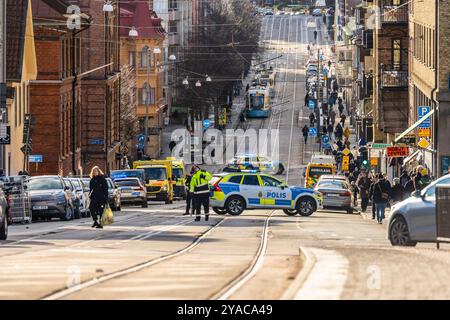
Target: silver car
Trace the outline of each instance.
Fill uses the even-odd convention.
[[[84,187],[80,178],[69,178],[71,182],[75,189],[75,192],[79,201],[79,211],[81,215],[81,217],[87,217],[88,207],[89,205],[86,193],[85,192]]]
[[[121,196],[121,203],[139,204],[144,208],[148,207],[146,189],[142,182],[141,182],[139,178],[125,178],[121,179],[117,179],[114,181],[119,188]]]
[[[436,205],[436,200],[435,193],[437,184],[450,184],[450,175],[446,175],[433,182],[421,191],[413,192],[411,197],[394,205],[391,209],[391,213],[389,219],[388,238],[393,246],[414,246],[419,242],[436,242],[436,215],[435,211]]]
[[[350,185],[345,181],[338,179],[333,180],[325,180],[319,181],[316,185],[314,189],[319,192],[323,195],[323,208],[328,208],[332,209],[345,210],[349,214],[353,213],[353,193],[350,189]]]

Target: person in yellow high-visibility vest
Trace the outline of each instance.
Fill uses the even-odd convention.
[[[208,182],[212,179],[212,175],[208,172],[204,170],[200,169],[200,167],[196,166],[194,168],[194,173],[192,176],[190,184],[190,190],[194,196],[194,202],[196,210],[196,216],[195,221],[200,221],[201,211],[201,206],[203,206],[205,213],[205,221],[208,221],[209,217],[209,201],[210,193],[209,186]]]

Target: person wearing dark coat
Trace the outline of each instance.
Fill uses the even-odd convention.
[[[374,185],[373,192],[373,200],[376,207],[377,222],[382,225],[382,221],[385,217],[385,210],[390,198],[392,193],[392,189],[390,183],[384,177],[381,173],[378,176],[378,182]]]
[[[342,140],[343,134],[343,129],[340,123],[339,122],[336,126],[335,131],[335,138],[339,140]]]
[[[404,200],[405,194],[405,189],[401,183],[399,178],[396,178],[392,181],[394,182],[394,186],[392,188],[392,192],[391,197],[393,201],[394,202],[400,202]]]
[[[423,188],[424,187],[422,183],[422,175],[419,169],[415,176],[413,180],[414,182],[414,187],[415,191],[421,191]]]
[[[404,188],[405,198],[409,197],[415,190],[414,185],[414,181],[411,179],[407,181]]]
[[[356,184],[359,190],[361,202],[361,206],[362,212],[365,212],[367,208],[369,196],[369,192],[371,181],[367,174],[368,173],[364,170],[363,169],[359,176],[357,181]]]
[[[186,188],[186,209],[184,214],[182,215],[189,215],[189,214],[193,215],[194,213],[195,207],[193,194],[194,193],[190,192],[190,184],[192,177],[192,176],[195,172],[194,171],[194,167],[192,167],[190,172],[191,173],[186,176],[185,186]]]
[[[375,184],[379,181],[377,179],[373,179],[373,180],[370,186],[369,191],[369,198],[372,204],[372,220],[375,220],[376,214],[376,209],[375,204],[373,200],[373,192]]]
[[[411,179],[406,170],[403,170],[401,175],[400,178],[400,184],[404,187],[405,187],[407,182]]]
[[[309,117],[310,122],[310,126],[313,126],[315,121],[315,117],[314,113],[311,113]]]
[[[309,129],[307,125],[305,125],[302,129],[302,132],[304,139],[306,145],[307,141],[309,133]]]
[[[341,103],[339,103],[338,108],[339,112],[339,116],[342,117],[342,115],[344,112],[344,105]]]
[[[308,107],[310,98],[309,95],[309,93],[306,93],[304,100],[305,102],[305,107]]]
[[[333,131],[334,131],[334,128],[332,124],[330,123],[327,128],[328,134],[330,138],[331,139]]]
[[[106,179],[103,173],[98,166],[94,166],[91,171],[90,175],[91,179],[90,182],[90,191],[89,195],[90,199],[90,203],[89,207],[91,215],[94,221],[92,227],[103,228],[99,220],[101,221],[101,217],[108,200],[108,184]]]

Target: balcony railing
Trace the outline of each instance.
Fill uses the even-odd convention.
[[[382,73],[382,77],[381,81],[382,87],[392,88],[399,87],[403,88],[408,87],[408,71],[390,70],[383,70]]]
[[[407,23],[408,21],[409,15],[408,10],[408,6],[405,5],[400,7],[394,6],[390,6],[384,5],[381,11],[381,22],[384,23]]]

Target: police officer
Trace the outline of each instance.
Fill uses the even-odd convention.
[[[186,176],[185,186],[186,188],[186,210],[184,214],[182,215],[187,215],[191,214],[192,215],[194,214],[195,206],[193,195],[193,194],[190,190],[190,185],[194,171],[194,167],[192,167],[190,172],[191,173]]]
[[[195,221],[200,221],[201,207],[203,205],[205,213],[205,221],[208,221],[209,217],[209,202],[210,192],[208,182],[211,180],[212,176],[209,172],[201,169],[196,165],[194,168],[194,173],[191,179],[190,186],[190,190],[194,195],[194,200],[196,211],[196,216]]]

